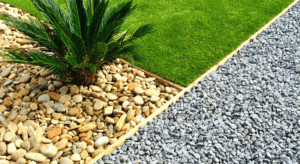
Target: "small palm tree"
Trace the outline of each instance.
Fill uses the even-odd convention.
[[[83,84],[90,84],[95,82],[95,73],[105,65],[112,63],[116,58],[127,56],[132,63],[139,56],[132,51],[138,46],[135,44],[131,44],[133,41],[149,33],[153,32],[153,24],[146,24],[136,29],[131,35],[127,35],[127,32],[120,33],[122,24],[137,6],[132,7],[132,1],[118,3],[108,9],[109,1],[101,0],[88,0],[86,5],[83,4],[83,0],[66,0],[67,10],[62,9],[54,0],[32,0],[33,3],[49,22],[50,26],[39,20],[30,18],[29,21],[23,21],[4,14],[4,19],[7,25],[14,27],[21,32],[51,51],[52,55],[38,51],[27,52],[14,50],[9,52],[5,57],[5,62],[16,63],[23,63],[41,66],[49,69],[61,79],[71,78],[73,82]]]

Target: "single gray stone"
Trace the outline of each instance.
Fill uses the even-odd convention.
[[[59,81],[53,81],[53,85],[56,87],[61,87],[63,84],[63,82]]]
[[[66,110],[63,104],[55,104],[54,107],[55,111],[58,112],[65,112]]]
[[[40,96],[39,95],[38,101],[39,103],[48,102],[50,100],[50,96],[48,94],[44,94]]]
[[[12,80],[7,80],[9,81],[6,81],[2,84],[6,86],[12,83]]]

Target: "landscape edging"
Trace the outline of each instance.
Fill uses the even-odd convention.
[[[151,120],[155,117],[160,114],[166,109],[168,108],[170,104],[176,101],[182,96],[184,95],[186,91],[190,90],[195,86],[204,78],[209,74],[214,71],[217,71],[220,65],[224,65],[227,61],[228,59],[232,57],[248,43],[249,43],[252,38],[256,38],[258,34],[259,34],[264,30],[266,29],[274,22],[280,17],[284,14],[293,6],[300,1],[296,0],[287,7],[280,13],[264,26],[254,34],[251,36],[238,47],[223,59],[217,64],[212,67],[206,72],[188,86],[179,93],[160,108],[153,113],[151,115],[141,122],[135,127],[128,132],[117,140],[117,141],[104,151],[89,162],[88,164],[93,164],[98,161],[97,160],[102,158],[104,155],[108,155],[120,146],[126,141],[126,139],[133,135],[138,131],[140,126],[144,126],[145,125]]]

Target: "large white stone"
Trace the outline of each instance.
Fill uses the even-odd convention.
[[[95,147],[97,148],[101,146],[105,146],[107,143],[108,145],[109,139],[107,136],[103,136],[103,137],[98,138],[95,143]]]
[[[25,156],[25,158],[36,162],[45,162],[47,158],[42,154],[38,153],[27,153]]]

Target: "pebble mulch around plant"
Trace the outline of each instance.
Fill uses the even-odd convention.
[[[286,13],[249,43],[225,64],[205,78],[194,88],[152,121],[145,126],[141,127],[138,133],[128,139],[125,143],[112,153],[98,160],[97,164],[128,163],[204,163],[242,163],[246,164],[263,163],[277,163],[300,164],[300,54],[300,3],[297,3]]]
[[[133,128],[141,121],[159,108],[179,92],[177,89],[162,85],[153,77],[146,77],[144,73],[125,64],[123,64],[117,60],[113,65],[106,66],[104,70],[98,72],[97,77],[97,81],[94,85],[86,86],[82,86],[73,85],[55,78],[49,71],[41,67],[21,64],[16,64],[0,63],[0,164],[50,164],[85,164],[102,152],[120,137]],[[32,50],[29,48],[40,49],[37,44],[32,45],[32,42],[25,36],[21,34],[15,29],[7,26],[0,22],[0,46],[4,49],[21,49]],[[0,3],[0,12],[4,11],[11,15],[21,18],[24,14],[21,10],[11,7],[7,4]]]

